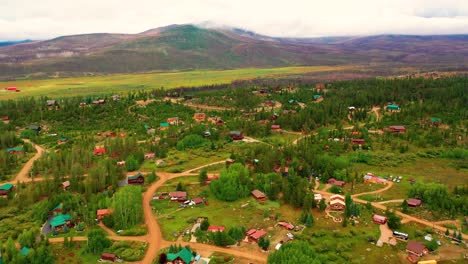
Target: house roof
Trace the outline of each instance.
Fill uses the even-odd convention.
[[[345,200],[344,196],[337,194],[333,195],[329,198],[332,200],[340,199],[344,201]]]
[[[7,190],[7,191],[11,190],[14,186],[14,185],[10,183],[5,183],[7,184],[4,184],[0,186],[0,190]]]
[[[22,256],[26,256],[29,252],[31,250],[27,247],[23,247],[20,251],[20,255]]]
[[[331,200],[330,203],[331,205],[340,204],[344,206],[346,206],[345,202],[338,199],[334,200]]]
[[[193,198],[192,200],[195,204],[199,204],[203,203],[203,198],[201,197],[195,197],[197,198]]]
[[[313,95],[313,99],[316,100],[322,97],[321,95],[315,94],[317,95]]]
[[[374,220],[382,221],[386,221],[388,219],[384,216],[378,215],[379,214],[374,214],[373,217]]]
[[[440,122],[443,120],[441,118],[431,117],[430,120],[431,123]]]
[[[54,211],[60,209],[61,210],[63,206],[61,203],[57,205],[52,211]]]
[[[160,123],[160,127],[169,127],[169,123],[165,122],[161,122],[163,123]]]
[[[278,225],[282,226],[288,229],[293,229],[294,227],[295,226],[291,224],[286,222],[278,222]]]
[[[243,133],[240,131],[230,131],[230,135],[240,135]]]
[[[257,240],[261,237],[263,237],[267,235],[266,231],[265,231],[262,229],[258,230],[254,230],[256,231],[250,234],[250,235],[248,234],[251,238]],[[251,231],[250,229],[249,232]]]
[[[170,192],[169,195],[171,197],[186,197],[187,195],[187,193],[183,191],[177,191],[173,192]]]
[[[16,147],[12,148],[7,148],[6,151],[7,153],[12,152],[21,152],[23,151],[23,147]]]
[[[422,201],[418,199],[412,198],[410,199],[408,199],[407,202],[408,205],[418,206],[421,205]]]
[[[56,216],[51,220],[50,225],[53,227],[61,226],[66,224],[66,220],[67,221],[71,220],[71,216],[68,214],[61,214]]]
[[[97,212],[97,216],[102,216],[107,215],[109,214],[109,210],[107,209],[98,209]]]
[[[167,254],[167,258],[169,261],[173,261],[177,259],[178,258],[182,259],[186,264],[190,263],[193,259],[194,258],[192,253],[189,249],[185,248],[182,249],[182,250],[177,253],[169,253]]]
[[[33,130],[39,130],[40,128],[40,126],[36,125],[30,125],[29,124],[28,129]]]
[[[226,229],[225,228],[224,226],[209,226],[207,230],[207,231],[214,232],[222,232]]]
[[[402,130],[406,129],[405,126],[397,125],[395,126],[390,126],[389,128],[398,130]]]
[[[256,198],[265,198],[266,196],[264,193],[256,189],[257,190],[254,190],[250,193]]]
[[[426,248],[421,242],[413,241],[409,241],[407,245],[406,250],[413,252],[417,254],[423,254],[426,249]]]
[[[400,109],[400,106],[395,104],[389,104],[388,106],[387,104],[387,109],[396,110]]]
[[[70,185],[70,181],[66,181],[62,183],[62,186],[65,187],[69,187]]]
[[[127,179],[131,180],[135,179],[139,179],[137,178],[142,177],[144,176],[140,173],[137,174],[132,176],[128,176]]]

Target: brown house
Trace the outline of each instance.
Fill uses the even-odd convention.
[[[187,199],[187,193],[182,191],[176,191],[174,192],[170,192],[169,194],[170,198],[172,201],[185,202]]]
[[[116,260],[117,259],[115,254],[111,253],[102,253],[101,255],[101,259],[104,260],[112,262],[115,262]]]
[[[389,126],[388,130],[393,133],[404,133],[406,132],[406,128],[403,126]]]
[[[342,187],[346,184],[345,183],[344,181],[340,181],[333,178],[331,178],[328,180],[328,184],[334,185],[337,186]]]
[[[206,117],[205,113],[195,113],[193,117],[193,118],[196,122],[200,122],[204,121]]]
[[[345,202],[339,199],[334,199],[336,200],[331,200],[330,203],[330,208],[333,210],[338,210],[340,211],[345,209],[346,207],[346,206]]]
[[[372,220],[374,223],[381,224],[386,224],[387,222],[387,217],[376,214],[374,214]]]
[[[419,257],[421,257],[427,254],[428,253],[428,249],[420,242],[414,241],[409,241],[406,248],[406,252],[415,255]]]
[[[262,192],[256,189],[251,192],[252,195],[256,200],[260,202],[264,202],[266,199],[267,201],[267,199],[266,195]]]
[[[264,237],[268,234],[262,229],[258,230],[254,229],[251,229],[246,232],[249,243],[250,242],[253,242],[258,243],[258,242],[261,237]]]

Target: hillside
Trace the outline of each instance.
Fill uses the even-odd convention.
[[[464,58],[468,57],[468,35],[450,36],[423,36],[386,35],[362,37],[338,37],[307,39],[274,38],[236,29],[205,29],[190,25],[172,25],[166,27],[149,30],[138,34],[94,34],[66,36],[48,40],[0,47],[0,74],[1,78],[41,73],[47,76],[57,72],[79,75],[83,73],[125,73],[158,70],[229,69],[248,67],[267,67],[313,65],[341,65],[377,63],[381,64],[405,66],[416,66],[433,68],[446,67],[467,67]]]

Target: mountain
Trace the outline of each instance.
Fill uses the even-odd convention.
[[[0,47],[13,45],[17,44],[24,43],[32,42],[32,40],[27,39],[29,40],[13,41],[6,41],[0,42]]]
[[[468,57],[468,35],[424,36],[389,35],[344,37],[310,38],[274,38],[239,29],[225,28],[203,28],[192,25],[172,25],[165,27],[153,29],[137,34],[108,34],[104,33],[66,36],[44,41],[17,44],[0,48],[0,76],[17,76],[35,73],[43,73],[50,74],[56,72],[75,73],[119,73],[158,70],[225,69],[248,67],[267,67],[304,65],[377,64],[404,66],[422,66],[435,68],[439,67],[468,66],[464,58]]]

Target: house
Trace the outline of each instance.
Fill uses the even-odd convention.
[[[25,256],[29,253],[30,249],[31,248],[25,247],[24,247],[19,251],[21,252],[19,252],[21,256]]]
[[[20,90],[16,87],[8,87],[6,88],[5,89],[5,90],[15,92],[20,92]]]
[[[294,225],[291,224],[286,222],[278,222],[278,225],[283,227],[289,230],[293,230],[294,229]]]
[[[155,153],[148,153],[144,154],[144,159],[154,159],[155,157]]]
[[[9,194],[8,193],[12,192],[13,188],[14,190],[14,185],[10,183],[7,183],[0,186],[0,196],[4,196]]]
[[[239,131],[231,131],[230,134],[231,139],[236,140],[242,140],[244,137],[243,132]]]
[[[386,110],[389,111],[400,111],[400,106],[395,104],[389,104],[386,106]]]
[[[170,199],[173,201],[183,202],[187,200],[187,193],[183,191],[176,191],[174,192],[170,192],[169,195]]]
[[[356,110],[356,107],[352,106],[349,106],[348,108],[348,112],[349,110],[351,112]]]
[[[438,126],[442,123],[442,119],[441,118],[431,117],[430,120],[430,125],[433,126]]]
[[[223,232],[225,229],[225,227],[223,226],[209,226],[207,230],[209,232]]]
[[[67,142],[68,142],[68,138],[64,137],[61,137],[61,138],[57,140],[57,144],[63,144]]]
[[[374,214],[372,220],[374,223],[381,224],[386,224],[387,222],[387,217],[376,214]]]
[[[195,198],[194,198],[191,200],[195,205],[200,204],[201,204],[205,201],[204,200],[202,197],[197,197]]]
[[[226,165],[229,165],[227,166],[234,164],[235,162],[235,160],[233,159],[226,159]]]
[[[24,147],[16,147],[12,148],[8,148],[6,149],[6,153],[11,154],[17,154],[22,153],[24,149],[22,148]]]
[[[224,125],[224,122],[221,117],[214,116],[216,117],[209,117],[208,120],[210,122],[214,125],[216,126],[220,126]]]
[[[160,123],[159,130],[163,131],[168,129],[169,127],[169,123],[165,122],[161,122],[163,123]]]
[[[55,230],[59,230],[62,229],[66,226],[69,226],[71,223],[71,216],[68,214],[58,214],[60,215],[56,215],[50,222],[50,226]]]
[[[145,179],[144,178],[142,174],[140,173],[136,174],[137,175],[127,177],[127,180],[128,184],[134,185],[135,184],[144,184]]]
[[[196,122],[200,122],[204,121],[206,117],[205,113],[195,113],[193,117],[193,118]]]
[[[407,200],[407,205],[411,207],[418,207],[422,205],[422,201],[418,199],[412,198]]]
[[[177,117],[169,117],[171,118],[167,118],[167,123],[169,123],[171,125],[179,125],[179,122],[181,122],[179,118]]]
[[[322,95],[316,94],[317,95],[313,95],[313,100],[316,102],[322,102],[324,99]]]
[[[320,194],[314,194],[314,199],[317,203],[318,202],[322,200],[322,195]]]
[[[63,206],[62,204],[58,204],[49,214],[51,216],[62,214],[63,209],[62,206]]]
[[[168,253],[167,255],[166,264],[191,264],[195,263],[195,258],[193,255],[193,254],[188,248],[184,247],[182,250],[177,253]]]
[[[280,125],[271,125],[271,130],[273,131],[277,131],[281,130],[281,129]]]
[[[345,183],[344,181],[340,181],[333,178],[331,178],[328,180],[328,184],[334,185],[337,186],[342,187],[346,184]]]
[[[351,142],[352,145],[363,145],[365,144],[365,140],[363,139],[352,139]]]
[[[101,105],[105,104],[105,100],[104,99],[100,99],[98,100],[94,100],[92,103],[95,105]]]
[[[58,102],[55,100],[47,100],[46,103],[47,107],[58,106]]]
[[[62,183],[62,187],[64,190],[68,190],[68,189],[71,185],[70,181],[66,181]]]
[[[324,89],[325,87],[326,86],[322,83],[319,83],[315,85],[315,88],[318,89]]]
[[[251,195],[259,202],[263,202],[268,199],[267,198],[266,195],[262,192],[256,189],[251,192]]]
[[[268,234],[262,229],[259,230],[255,229],[251,229],[247,231],[246,235],[249,242],[253,242],[258,243],[258,240],[262,237],[264,237]]]
[[[338,210],[340,211],[345,209],[346,207],[346,206],[345,202],[340,199],[335,199],[330,201],[330,208],[333,210]]]
[[[95,147],[94,150],[94,155],[100,156],[106,153],[106,149],[103,147]]]
[[[367,174],[363,176],[364,182],[371,183],[387,184],[387,180],[382,178],[378,177],[371,173],[367,173]]]
[[[335,194],[331,196],[330,199],[331,200],[338,200],[345,201],[345,197],[343,195]]]
[[[97,219],[101,220],[105,217],[103,216],[110,215],[111,211],[108,209],[98,209],[97,212]]]
[[[124,161],[118,161],[117,164],[117,166],[121,167],[125,166],[126,162]]]
[[[28,128],[30,130],[32,130],[36,132],[37,133],[39,133],[41,131],[41,127],[37,125],[29,125]]]
[[[396,126],[389,126],[388,130],[393,133],[404,133],[406,132],[406,128],[404,126],[398,125]]]
[[[101,256],[101,260],[109,261],[111,262],[115,262],[117,259],[116,255],[112,253],[102,253]]]
[[[428,249],[420,242],[414,241],[409,241],[406,247],[406,252],[415,255],[419,257],[421,257],[427,254],[428,253]]]

